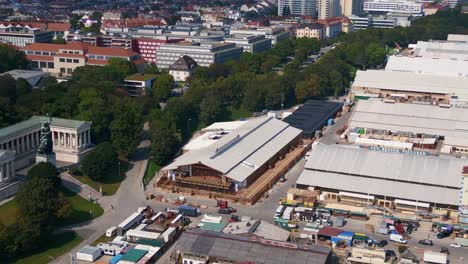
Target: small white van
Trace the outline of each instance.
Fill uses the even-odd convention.
[[[390,240],[398,243],[405,244],[407,243],[407,240],[404,239],[403,236],[402,236],[398,234],[391,234],[390,236]]]
[[[106,233],[106,237],[112,237],[116,235],[117,233],[117,227],[113,226],[114,227],[109,227],[111,228],[107,229]]]

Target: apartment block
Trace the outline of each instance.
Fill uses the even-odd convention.
[[[242,47],[244,52],[256,53],[264,51],[271,49],[272,45],[271,43],[272,43],[271,39],[266,39],[264,35],[234,35],[230,37],[225,39],[226,44],[227,43],[233,43],[237,45],[235,46]]]
[[[312,16],[314,15],[316,11],[316,7],[315,0],[278,0],[278,15],[282,17],[285,13],[285,9],[289,9],[291,15],[295,15]]]

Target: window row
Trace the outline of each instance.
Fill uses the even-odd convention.
[[[59,62],[75,63],[79,63],[79,59],[75,59],[63,58],[59,58]]]

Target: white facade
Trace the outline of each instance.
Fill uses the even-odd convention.
[[[423,9],[422,3],[417,3],[412,1],[400,0],[370,0],[365,2],[364,3],[364,11],[379,12],[401,13],[408,14],[418,15],[422,15]]]
[[[227,43],[233,43],[237,45],[235,46],[242,47],[244,52],[257,53],[271,49],[272,45],[272,43],[271,39],[266,39],[264,35],[234,35],[229,38],[226,38],[225,41]]]
[[[10,44],[19,47],[24,47],[31,43],[44,42],[48,42],[52,41],[53,36],[53,32],[49,31],[43,31],[38,28],[32,28],[28,26],[17,25],[11,24],[0,24],[0,43]]]
[[[169,72],[169,74],[173,76],[174,80],[174,81],[179,82],[185,82],[191,75],[191,71],[185,70],[175,70],[171,69]]]
[[[15,173],[15,166],[14,162],[15,154],[13,151],[0,150],[0,186],[14,179],[16,174]]]
[[[182,56],[187,55],[197,62],[198,65],[207,67],[215,63],[222,63],[228,60],[238,60],[242,52],[242,48],[238,47],[234,44],[230,43],[186,43],[172,44],[162,44],[156,54],[158,69],[167,69]]]
[[[299,15],[312,16],[314,15],[316,11],[316,7],[315,0],[278,0],[278,15],[283,17],[284,13],[284,9],[287,5],[289,7],[291,16],[292,15]]]

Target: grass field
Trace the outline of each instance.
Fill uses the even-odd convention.
[[[2,205],[0,205],[0,222],[5,223],[3,224],[8,225],[14,222],[19,214],[19,209],[15,200],[13,199],[8,202]]]
[[[85,175],[71,175],[83,183],[88,185],[98,191],[99,191],[101,185],[102,187],[103,195],[111,195],[115,194],[120,186],[121,182],[125,179],[125,174],[129,169],[130,163],[124,161],[120,161],[120,169],[118,164],[115,164],[105,177],[99,181],[94,181],[89,177]],[[120,174],[119,173],[120,170]]]
[[[252,114],[250,111],[242,109],[235,109],[231,107],[230,107],[227,109],[228,115],[229,113],[227,121],[228,120],[235,121],[240,119],[243,118],[247,118],[252,116]]]
[[[162,167],[156,163],[151,157],[148,161],[148,164],[143,180],[144,183],[146,186],[160,169]]]
[[[103,243],[111,241],[116,237],[110,237],[110,238],[105,235],[107,234],[104,234],[102,235],[96,240],[89,245],[93,246],[97,246],[99,243]]]
[[[40,248],[27,257],[17,259],[12,261],[15,263],[18,264],[44,264],[50,262],[56,258],[61,256],[79,244],[83,240],[75,232],[71,231],[67,231],[59,234],[55,234],[50,236],[44,247]]]

